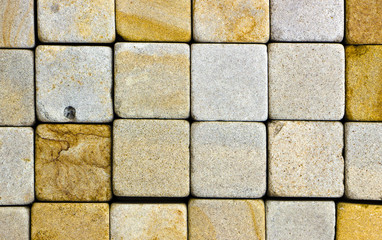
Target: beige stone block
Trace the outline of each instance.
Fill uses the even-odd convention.
[[[36,146],[35,175],[36,194],[38,199],[44,201],[107,201],[111,199],[111,130],[109,126],[105,125],[60,125],[46,124],[37,126],[36,135]]]
[[[29,240],[30,234],[30,211],[29,207],[0,207],[0,239],[5,240]]]
[[[118,196],[151,197],[187,197],[189,193],[189,122],[181,120],[115,120],[113,128],[113,188],[114,194]]]

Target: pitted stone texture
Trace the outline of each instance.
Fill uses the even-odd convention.
[[[1,127],[0,132],[0,205],[26,205],[34,201],[34,154],[33,137],[34,133],[32,128],[21,128]]]
[[[37,0],[38,34],[40,41],[45,42],[78,43],[107,43],[115,41],[115,17],[114,0],[74,0],[67,1],[45,0]]]
[[[304,0],[271,0],[270,12],[271,26],[271,39],[275,41],[287,41],[291,42],[295,41],[300,42],[341,42],[344,34],[344,1],[332,0],[322,0],[318,1]]]
[[[187,42],[191,40],[191,0],[149,0],[136,0],[132,1],[124,0],[116,0],[116,17],[117,31],[125,40],[132,41],[156,41],[179,42]]]
[[[35,165],[36,195],[39,200],[46,201],[108,201],[111,197],[111,131],[110,126],[104,125],[74,125],[70,124],[60,125],[46,124],[37,126],[36,135],[36,158]]]
[[[344,190],[344,160],[342,155],[343,145],[343,125],[339,122],[316,122],[294,121],[273,121],[268,125],[269,167],[268,190],[270,196],[287,197],[342,197]]]
[[[187,240],[187,209],[185,204],[117,204],[112,204],[110,212],[111,236],[111,240],[130,239],[152,239]]]
[[[29,240],[30,232],[30,212],[29,208],[25,207],[0,207],[0,239],[5,240]]]
[[[267,163],[266,150],[266,129],[263,123],[216,122],[198,122],[192,124],[191,133],[191,192],[194,196],[201,197],[245,198],[260,198],[265,194],[266,188],[266,167]]]
[[[31,240],[43,240],[48,239],[57,240],[61,239],[72,240],[109,240],[109,205],[106,203],[34,203],[31,212]]]
[[[345,193],[348,198],[353,199],[382,200],[382,123],[364,123],[348,122],[345,126]]]
[[[276,43],[269,45],[269,113],[270,119],[316,120],[340,120],[344,117],[345,101],[345,58],[344,49],[341,44],[302,44]]]
[[[189,122],[181,120],[115,120],[113,130],[113,191],[115,195],[120,196],[149,197],[187,197],[189,194]]]
[[[336,236],[336,240],[347,240],[351,239],[364,240],[378,240],[382,239],[382,233],[381,229],[382,221],[382,205],[359,204],[345,203],[340,202],[337,206],[337,221]]]
[[[269,38],[269,0],[194,0],[193,3],[193,35],[195,40],[199,42],[251,42],[266,43]]]
[[[346,0],[346,39],[347,43],[352,44],[382,44],[382,20],[382,0]]]
[[[113,110],[111,93],[112,87],[112,51],[110,47],[70,46],[46,46],[42,45],[37,47],[36,52],[36,73],[37,115],[40,120],[46,122],[110,122],[113,118]],[[71,108],[74,108],[74,116],[66,110]]]
[[[0,0],[0,48],[32,48],[35,46],[34,25],[34,0]]]
[[[225,200],[203,199],[191,199],[188,206],[189,232],[189,240],[199,240],[210,239],[223,240],[227,239],[244,240],[250,239],[257,240],[265,240],[265,215],[264,204],[262,200]]]
[[[249,121],[266,121],[268,113],[267,49],[265,45],[241,44],[193,44],[191,48],[191,62],[192,66],[191,75],[191,113],[194,119],[199,120]]]
[[[34,124],[35,120],[34,87],[34,61],[33,52],[28,50],[0,50],[0,125],[15,126],[30,126]]]
[[[188,44],[150,43],[116,43],[115,48],[115,111],[120,117],[127,118],[188,118],[190,110],[190,50]]]
[[[363,121],[382,121],[382,46],[375,45],[371,46],[348,46],[346,49],[346,116],[348,120]]]
[[[335,237],[335,228],[336,218],[335,203],[330,201],[266,201],[266,214],[267,218],[266,225],[266,234],[268,240],[333,240]]]

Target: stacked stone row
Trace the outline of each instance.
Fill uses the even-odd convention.
[[[382,0],[324,0],[320,1],[298,0],[169,0],[165,1],[89,0],[65,1],[43,0],[0,0],[0,106],[0,235],[1,239],[315,239],[381,239],[382,209],[379,202],[382,198],[382,46]]]

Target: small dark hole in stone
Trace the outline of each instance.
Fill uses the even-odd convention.
[[[74,119],[75,117],[76,112],[75,108],[74,108],[70,106],[69,106],[65,108],[64,111],[64,116],[69,119]]]

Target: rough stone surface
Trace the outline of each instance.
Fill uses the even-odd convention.
[[[112,51],[110,47],[70,46],[47,46],[39,45],[36,50],[36,72],[37,116],[41,121],[52,122],[108,122],[112,120],[113,116],[113,110],[111,93],[112,87]],[[74,114],[68,114],[67,108],[74,108]]]
[[[191,0],[153,0],[149,1],[145,0],[136,0],[132,1],[120,0],[116,0],[116,19],[117,31],[125,40],[132,41],[166,41],[187,42],[191,40]]]
[[[382,20],[382,0],[346,0],[346,41],[350,44],[382,44]]]
[[[355,199],[382,200],[382,138],[382,123],[358,123],[353,122],[345,124],[345,129],[345,193],[348,198]]]
[[[37,126],[36,135],[36,154],[35,167],[36,195],[39,200],[52,201],[108,201],[111,197],[111,130],[109,126],[105,125],[44,125]]]
[[[348,120],[367,121],[382,121],[382,46],[347,46],[346,51],[346,116]]]
[[[223,240],[227,239],[244,240],[249,239],[258,240],[265,240],[265,215],[264,204],[262,200],[221,200],[199,199],[191,199],[188,206],[189,222],[189,240],[196,240],[210,239]]]
[[[269,163],[268,188],[268,194],[271,196],[286,197],[342,197],[344,190],[344,160],[342,155],[343,145],[343,125],[339,122],[315,122],[293,121],[274,121],[268,124],[268,159]]]
[[[47,239],[54,240],[62,239],[73,240],[109,240],[109,205],[106,203],[34,203],[31,212],[31,240],[43,240]]]
[[[30,48],[34,47],[35,43],[34,28],[34,0],[0,0],[0,48]]]
[[[74,0],[67,1],[45,0],[37,0],[38,34],[40,41],[45,42],[60,42],[71,43],[75,42],[82,43],[107,43],[115,41],[115,17],[114,0]]]
[[[251,42],[266,43],[269,38],[269,0],[218,0],[214,1],[208,0],[193,0],[193,35],[195,40],[199,42]]]
[[[9,240],[29,240],[30,232],[29,230],[30,226],[30,212],[29,208],[25,207],[0,207],[0,239]]]
[[[188,118],[190,109],[190,50],[188,44],[150,43],[116,43],[115,48],[115,111],[120,117],[127,118]]]
[[[382,239],[382,233],[381,229],[382,221],[382,205],[359,204],[343,203],[338,203],[337,208],[337,218],[336,239],[339,240],[357,239],[358,240],[378,240]]]
[[[344,1],[332,0],[322,0],[318,1],[304,0],[272,0],[270,5],[271,33],[271,39],[275,41],[322,42],[341,42],[344,34]]]
[[[302,44],[276,43],[269,45],[269,115],[271,119],[318,120],[340,120],[344,117],[345,101],[345,58],[344,49],[341,44]]]
[[[185,204],[116,204],[112,204],[110,212],[111,236],[111,240],[130,239],[158,239],[181,240],[187,240],[187,209]]]
[[[209,120],[264,121],[267,119],[268,111],[267,50],[266,45],[233,44],[193,44],[191,50],[191,62],[192,66],[191,75],[192,82],[191,87],[191,113],[194,119],[199,120]]]
[[[33,128],[15,128],[1,127],[0,132],[0,205],[26,205],[34,201],[34,163]]]
[[[330,201],[266,201],[266,214],[267,218],[266,225],[266,234],[268,240],[333,240],[335,236],[335,224],[336,220],[335,203]]]
[[[212,122],[199,122],[192,124],[191,133],[191,192],[194,196],[201,197],[247,198],[260,198],[265,194],[266,188],[266,167],[267,163],[266,150],[266,129],[263,123]]]
[[[34,61],[33,52],[28,50],[0,50],[0,125],[17,126],[31,126],[35,121],[34,88]]]
[[[189,195],[189,122],[181,120],[115,120],[113,130],[113,191],[116,196],[164,197],[185,197]]]

